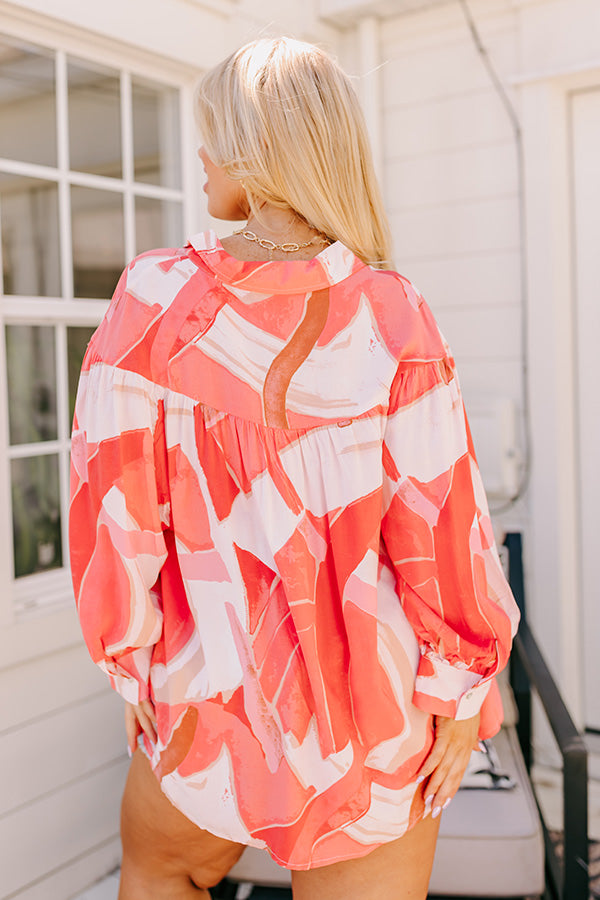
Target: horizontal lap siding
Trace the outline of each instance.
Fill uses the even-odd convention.
[[[459,254],[410,260],[411,279],[428,298],[435,298],[435,307],[437,315],[446,308],[455,309],[465,308],[471,310],[475,304],[479,308],[505,306],[519,303],[518,287],[519,279],[519,256],[516,250],[493,250],[477,254],[477,265],[465,265],[465,257]],[[456,298],[453,287],[460,283],[460,298]],[[422,283],[427,280],[427,292]],[[469,261],[474,255],[471,250]]]
[[[465,266],[477,264],[477,257],[481,254],[487,255],[492,251],[518,251],[518,223],[516,198],[481,197],[463,202],[436,206],[415,207],[401,212],[392,212],[390,217],[397,245],[397,257],[409,264],[412,259],[432,259],[462,256]],[[448,285],[457,303],[464,304],[460,281],[453,285]],[[515,287],[507,284],[507,289]]]
[[[105,874],[113,871],[119,863],[121,855],[120,839],[115,836],[102,843],[97,847],[87,851],[80,857],[63,864],[56,870],[46,875],[39,881],[21,890],[14,896],[15,900],[69,900],[94,882],[104,878]],[[113,894],[116,898],[116,889]]]
[[[63,651],[39,657],[29,662],[0,670],[0,738],[8,731],[40,718],[51,716],[55,711],[86,701],[90,696],[108,691],[108,680],[90,660],[84,645],[80,643]]]
[[[514,170],[515,152],[514,143],[500,143],[468,148],[461,148],[388,160],[387,168],[388,192],[393,201],[396,197],[401,203],[400,209],[407,210],[424,207],[454,206],[470,200],[515,197]]]
[[[91,662],[84,647],[78,646],[0,671],[0,768],[4,775],[0,799],[0,899],[5,900],[65,900],[116,866],[120,855],[118,835],[119,804],[127,768],[122,702],[109,688],[106,680]]]
[[[470,88],[454,95],[447,94],[415,100],[404,104],[392,102],[402,96],[403,85],[399,82],[392,88],[391,101],[384,108],[384,136],[388,159],[408,158],[425,154],[435,154],[474,147],[506,143],[512,136],[509,123],[498,111],[496,103],[490,103],[490,90],[489,85],[475,89]],[[402,140],[398,143],[396,132],[399,121],[402,125]]]
[[[416,284],[431,306],[457,358],[465,399],[508,397],[520,403],[521,320],[518,183],[515,144],[511,125],[473,43],[459,6],[434,8],[382,24],[381,35],[385,196],[393,232],[396,267]],[[502,79],[506,82],[518,71],[518,44],[515,14],[491,0],[483,0],[471,5],[484,42]]]
[[[6,857],[2,872],[4,897],[18,897],[23,889],[35,885],[50,875],[73,862],[81,859],[99,847],[114,839],[118,833],[118,810],[125,772],[125,762],[120,762],[60,788],[29,805],[0,820],[0,842]],[[98,874],[89,871],[82,885],[73,884],[67,896],[94,881]]]
[[[446,6],[396,20],[397,27],[387,19],[382,22],[381,36],[383,81],[385,94],[383,102],[384,109],[426,102],[436,103],[443,99],[489,91],[489,77],[475,50],[460,7]],[[517,55],[515,40],[515,18],[504,2],[500,4],[483,0],[476,0],[471,7],[486,46],[501,74],[512,75],[515,70]]]

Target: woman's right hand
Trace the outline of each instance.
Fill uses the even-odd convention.
[[[141,733],[145,733],[152,743],[156,743],[157,739],[155,711],[152,702],[147,699],[136,705],[125,702],[125,725],[128,748],[131,756],[135,752],[138,737]]]
[[[481,715],[478,713],[471,718],[460,720],[439,716],[435,717],[434,743],[419,772],[419,782],[428,779],[424,792],[426,807],[432,810],[432,817],[436,818],[447,806],[459,788],[471,755],[472,750],[476,748]]]

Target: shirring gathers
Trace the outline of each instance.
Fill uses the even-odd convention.
[[[264,848],[288,868],[304,869],[359,856],[401,835],[424,815],[423,796],[415,776],[432,744],[434,714],[467,719],[482,710],[480,737],[495,734],[503,716],[494,677],[505,666],[519,615],[500,565],[452,357],[426,304],[412,284],[396,272],[373,270],[338,241],[309,261],[244,262],[229,256],[213,232],[205,232],[181,248],[143,253],[127,267],[84,359],[73,428],[70,538],[73,579],[81,625],[90,654],[120,694],[132,704],[150,696],[156,708],[158,741],[144,746],[165,795],[196,825],[231,840]]]

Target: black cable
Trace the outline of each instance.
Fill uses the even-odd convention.
[[[520,277],[521,321],[521,356],[522,360],[521,373],[522,416],[523,426],[523,459],[520,479],[515,495],[505,502],[495,507],[490,506],[490,511],[497,514],[510,510],[524,494],[528,486],[531,472],[531,429],[528,378],[528,309],[529,305],[528,284],[524,164],[524,156],[522,130],[518,115],[497,72],[494,67],[466,0],[458,0],[463,12],[476,48],[489,75],[495,89],[510,120],[514,134],[517,159],[517,169],[519,216]]]

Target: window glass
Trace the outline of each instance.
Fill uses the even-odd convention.
[[[97,324],[80,325],[89,318],[69,312],[90,299],[109,300],[127,261],[125,251],[133,253],[161,246],[179,246],[183,239],[183,177],[181,157],[180,89],[134,75],[125,77],[120,70],[68,55],[65,117],[57,116],[57,52],[0,34],[0,161],[0,194],[0,310],[4,331],[7,387],[3,414],[7,422],[8,442],[0,451],[5,462],[0,477],[11,480],[14,573],[18,579],[64,566],[61,527],[67,514],[64,478],[68,451],[67,408],[72,418],[83,355]],[[17,593],[43,605],[47,595],[35,579],[22,582]],[[58,148],[66,148],[68,172],[59,171]],[[72,263],[73,295],[65,270]],[[68,209],[63,208],[63,189],[68,191]],[[124,145],[132,158],[123,159]],[[96,305],[85,304],[90,314]],[[8,172],[12,165],[20,174]]]
[[[54,55],[41,49],[0,36],[0,156],[24,162],[57,166],[57,146]]]
[[[84,354],[90,339],[95,330],[95,327],[67,327],[68,378],[70,419],[72,422],[74,411],[76,394],[82,362]]]
[[[135,197],[136,244],[136,254],[154,248],[180,246],[182,241],[182,205],[178,202],[142,197]]]
[[[11,460],[12,492],[12,510],[14,545],[14,569],[16,578],[62,566],[61,521],[59,489],[58,455],[52,454]]]
[[[0,173],[0,222],[2,249],[3,289],[5,294],[33,296],[60,296],[61,291],[58,204],[58,191],[56,183],[35,178],[5,173]]]
[[[71,60],[68,65],[69,148],[70,158],[70,168],[79,171],[118,178],[122,177],[120,88],[119,73],[113,70]]]
[[[145,80],[133,77],[132,84],[133,131],[134,155],[134,176],[136,181],[154,184],[178,189],[181,185],[181,157],[179,107],[179,92],[173,88],[157,85]]]
[[[56,439],[58,435],[56,401],[56,361],[54,328],[50,326],[24,325],[6,325],[6,349],[10,444],[15,445]]]
[[[117,192],[72,186],[71,192],[72,243],[73,255],[74,297],[110,298],[125,265],[124,242],[123,195]]]

